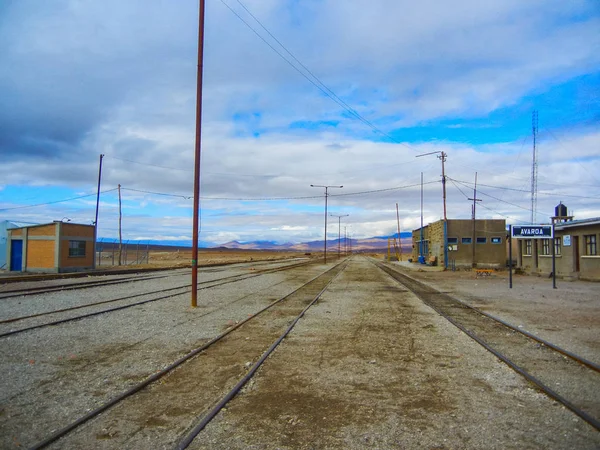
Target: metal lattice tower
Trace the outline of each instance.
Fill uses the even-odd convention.
[[[537,144],[538,122],[538,111],[534,110],[532,114],[532,124],[533,146],[533,155],[531,175],[531,222],[532,224],[536,223],[537,203],[537,192],[538,184],[537,180],[538,172],[537,149],[536,144]]]

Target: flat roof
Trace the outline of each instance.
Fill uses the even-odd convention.
[[[555,224],[555,230],[561,230],[567,228],[582,226],[596,225],[600,224],[600,216],[595,218],[583,219],[564,222],[559,223]]]

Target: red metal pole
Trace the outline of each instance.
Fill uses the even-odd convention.
[[[196,111],[195,161],[194,168],[194,188],[193,211],[192,252],[192,274],[191,307],[197,307],[197,279],[198,257],[198,246],[200,198],[200,172],[201,150],[201,133],[202,111],[203,62],[204,31],[205,11],[205,0],[199,0],[199,21],[198,44],[197,94]]]

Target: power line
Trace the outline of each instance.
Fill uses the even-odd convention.
[[[357,195],[361,195],[375,193],[398,190],[421,186],[421,182],[416,184],[408,185],[404,186],[400,186],[388,188],[373,190],[359,192],[355,192],[336,194],[329,194],[330,197],[350,196]],[[440,180],[437,180],[424,183],[424,185],[431,184],[436,184],[441,182]]]
[[[538,192],[538,194],[555,196],[576,198],[589,199],[600,200],[600,197],[587,196],[583,196],[570,194],[549,192]],[[479,186],[489,187],[492,188],[502,190],[518,192],[525,192],[530,193],[530,190],[519,189],[490,185],[478,183]],[[463,181],[454,179],[465,186],[474,184],[471,182]]]
[[[122,190],[130,191],[149,194],[162,196],[175,197],[186,199],[192,199],[192,196],[186,196],[178,194],[173,194],[158,192],[153,191],[141,190],[138,189],[121,187]]]
[[[171,167],[137,161],[133,160],[110,156],[110,157],[114,159],[131,163],[141,165],[164,169],[174,170],[186,172],[193,173],[193,169],[186,169]],[[263,175],[248,174],[232,173],[214,172],[208,171],[203,171],[203,174],[207,174],[223,176],[237,176],[242,177],[265,178],[275,178],[282,175],[275,175],[271,174]]]
[[[0,212],[12,210],[28,208],[40,206],[43,206],[71,201],[89,197],[98,195],[94,192],[93,194],[89,194],[81,196],[60,200],[53,201],[42,203],[30,205],[26,205],[0,209]],[[106,190],[99,193],[106,193],[111,192],[117,190],[117,188]]]
[[[306,73],[301,70],[291,61],[287,58],[270,43],[246,21],[228,4],[224,0],[220,0],[231,12],[279,56],[295,70],[324,94],[337,104],[348,112],[353,117],[377,132],[391,140],[391,141],[404,146],[414,151],[417,150],[407,144],[399,141],[379,128],[360,114],[339,97],[291,53],[248,9],[238,0],[237,1],[258,24],[307,72],[314,80],[309,77]]]
[[[206,200],[244,201],[269,201],[292,200],[318,199],[323,197],[320,194],[315,196],[301,196],[279,197],[249,197],[245,198],[223,197],[206,197],[202,196],[201,199]],[[331,197],[363,195],[398,190],[420,186],[420,182],[419,184],[414,184],[373,190],[361,191],[339,194],[328,194]],[[179,194],[174,194],[159,192],[128,188],[122,186],[121,189],[136,192],[157,195],[172,197],[176,197],[185,199],[189,199],[192,197]],[[440,183],[439,179],[434,181],[427,182],[423,184],[429,184]]]

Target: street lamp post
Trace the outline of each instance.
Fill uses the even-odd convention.
[[[314,187],[320,187],[325,188],[325,211],[324,218],[325,216],[324,245],[324,263],[326,264],[327,260],[326,256],[327,256],[327,214],[328,192],[328,188],[343,188],[343,186],[342,185],[338,186],[326,185],[314,185],[312,184],[309,186]]]
[[[330,214],[330,216],[334,217],[338,217],[338,260],[341,256],[341,249],[340,245],[341,241],[341,218],[349,216],[349,214],[341,215]]]

